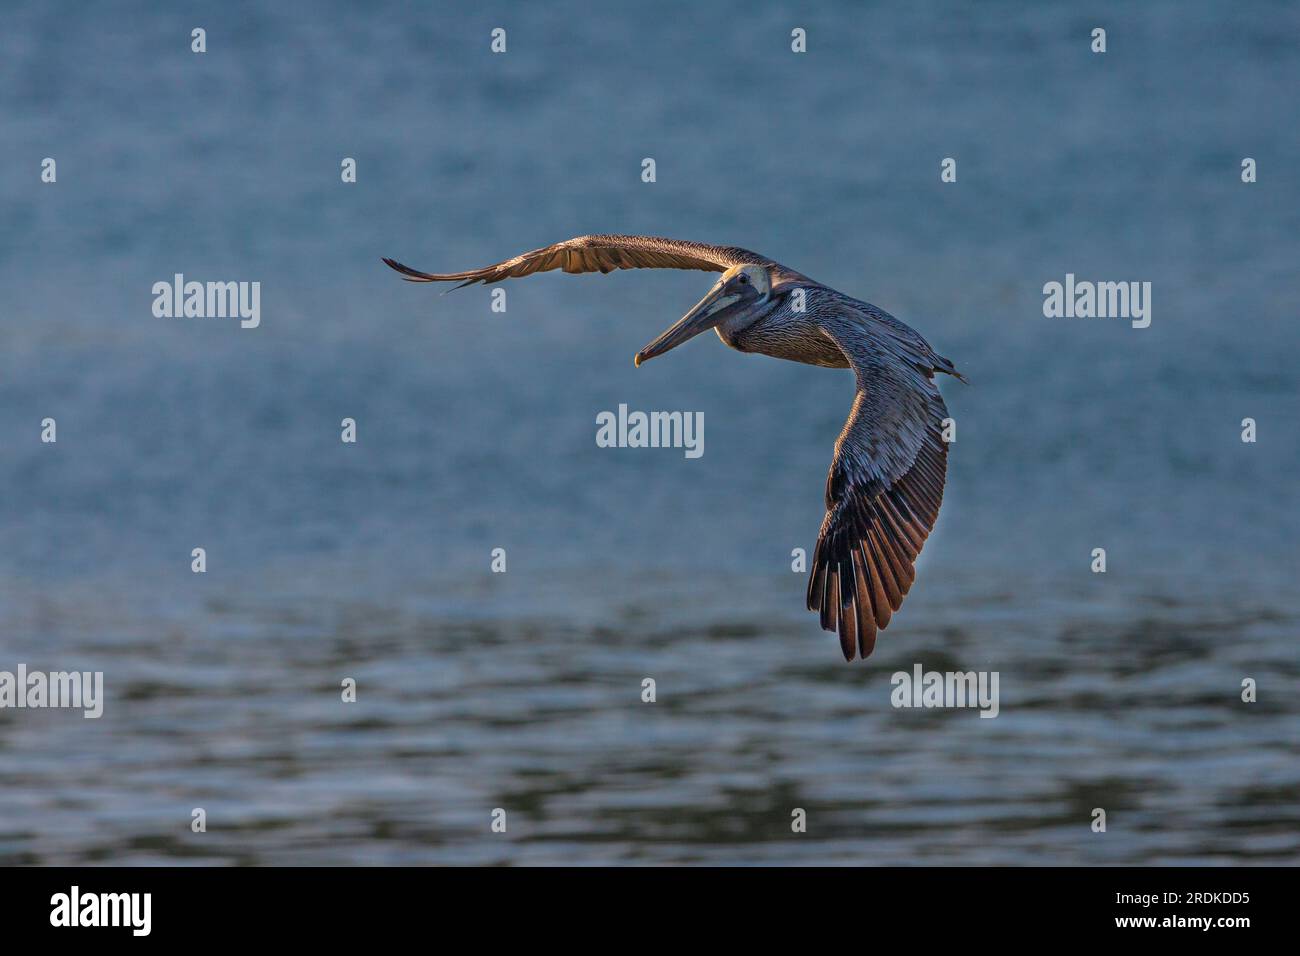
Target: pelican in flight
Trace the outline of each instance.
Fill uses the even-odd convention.
[[[383,261],[411,282],[491,283],[558,269],[574,274],[640,268],[668,268],[717,272],[721,275],[699,304],[635,355],[637,367],[711,328],[732,349],[830,368],[852,368],[856,377],[856,395],[848,419],[836,442],[825,490],[826,511],[814,552],[807,594],[807,608],[820,614],[822,628],[837,633],[846,661],[872,654],[878,630],[886,627],[914,581],[914,563],[937,518],[945,483],[948,446],[942,435],[947,410],[933,378],[937,371],[966,380],[915,331],[877,307],[838,292],[768,258],[740,248],[645,236],[589,235],[550,245],[480,269],[446,274],[421,273],[387,257]]]

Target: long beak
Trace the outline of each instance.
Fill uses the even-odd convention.
[[[634,364],[638,367],[644,361],[661,355],[699,334],[715,327],[725,318],[725,313],[741,298],[734,293],[724,293],[725,287],[720,285],[711,290],[703,299],[682,318],[635,355]]]

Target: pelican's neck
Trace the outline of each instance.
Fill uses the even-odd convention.
[[[772,296],[766,302],[756,303],[754,307],[730,316],[717,325],[715,329],[720,340],[729,347],[741,351],[746,351],[741,342],[744,331],[761,322],[781,307],[783,297]]]

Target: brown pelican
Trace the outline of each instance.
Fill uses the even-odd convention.
[[[807,607],[819,613],[823,629],[837,631],[846,661],[872,654],[878,630],[886,627],[914,580],[913,564],[936,521],[945,484],[947,447],[941,432],[948,412],[933,379],[936,371],[962,378],[948,359],[937,354],[917,332],[876,307],[840,293],[770,259],[744,249],[646,236],[592,235],[570,239],[481,269],[445,274],[422,273],[386,257],[383,261],[412,282],[490,283],[557,269],[577,273],[637,268],[675,268],[723,273],[706,295],[686,315],[634,356],[637,366],[712,328],[729,348],[830,368],[853,368],[857,391],[850,415],[837,440],[825,490],[826,510],[810,567]]]

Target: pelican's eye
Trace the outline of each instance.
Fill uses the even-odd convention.
[[[738,281],[742,284],[749,284],[749,279],[747,275],[743,273],[741,273],[738,278]]]

